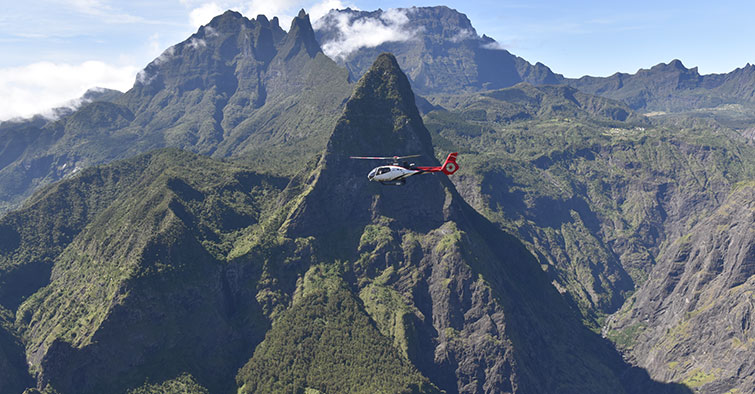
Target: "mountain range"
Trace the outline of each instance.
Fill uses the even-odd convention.
[[[401,392],[633,393],[750,392],[755,386],[751,357],[753,250],[751,203],[755,168],[750,65],[727,74],[702,76],[676,61],[632,74],[570,79],[513,55],[487,36],[479,36],[466,16],[445,6],[381,11],[334,10],[313,24],[302,10],[285,32],[276,17],[248,19],[232,10],[218,16],[186,40],[170,48],[141,71],[132,90],[92,92],[77,111],[60,111],[56,120],[36,119],[0,123],[0,392],[54,393]],[[365,175],[374,165],[349,159],[353,155],[422,155],[421,162],[434,165],[449,152],[459,152],[460,172],[450,177],[423,174],[396,188],[367,183]],[[353,23],[393,28],[394,38],[373,48],[354,45]]]
[[[421,95],[467,92],[504,88],[523,82],[535,85],[552,84],[565,84],[586,93],[622,101],[634,110],[649,112],[677,112],[705,108],[714,108],[729,104],[744,104],[751,108],[755,102],[755,66],[748,64],[727,74],[700,75],[696,68],[688,69],[678,60],[639,70],[635,74],[619,73],[606,77],[566,78],[540,63],[532,64],[512,54],[496,41],[485,35],[479,36],[469,20],[465,15],[446,6],[401,8],[382,11],[333,10],[315,23],[316,37],[337,62],[343,65],[355,76],[361,76],[380,52],[393,52],[412,82],[413,89]],[[350,51],[354,45],[349,39],[348,34],[354,34],[352,27],[357,25],[381,26],[399,31],[392,38],[374,47],[364,47]]]
[[[252,20],[230,11],[201,28],[185,41],[169,48],[140,72],[132,89],[123,94],[86,104],[75,112],[54,121],[3,122],[0,127],[0,210],[16,206],[36,188],[74,173],[84,168],[167,146],[176,147],[219,158],[245,158],[277,172],[292,175],[296,160],[308,160],[324,146],[327,130],[333,126],[341,107],[351,90],[347,73],[321,53],[306,13],[295,18],[287,33],[281,29],[276,18],[270,21],[264,15]]]

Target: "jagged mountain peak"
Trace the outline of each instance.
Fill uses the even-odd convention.
[[[144,152],[151,149],[171,146],[218,157],[250,157],[262,153],[277,166],[274,172],[292,175],[301,169],[297,166],[322,151],[347,98],[352,91],[346,72],[321,53],[307,15],[295,18],[290,34],[280,28],[278,19],[260,15],[251,20],[237,12],[229,11],[217,16],[186,39],[168,48],[139,72],[133,85],[126,93],[110,92],[97,100],[112,103],[88,106],[75,116],[70,108],[56,114],[61,118],[53,124],[42,118],[24,125],[34,127],[35,133],[1,134],[0,151],[0,211],[18,203],[35,188],[59,179],[75,170]],[[56,157],[39,161],[40,168],[27,163],[41,157]],[[42,127],[56,128],[54,133],[43,132]],[[282,150],[297,154],[277,154]],[[76,138],[77,143],[68,143],[70,138]]]
[[[207,24],[200,27],[197,32],[182,42],[170,47],[148,65],[137,77],[135,86],[156,84],[158,89],[163,86],[159,83],[169,80],[174,84],[188,84],[194,89],[198,78],[204,79],[201,74],[216,74],[220,77],[234,71],[228,67],[233,67],[232,63],[244,58],[260,63],[263,68],[279,53],[284,54],[284,59],[288,60],[299,52],[298,48],[304,48],[311,58],[321,51],[307,14],[301,14],[293,19],[288,34],[281,28],[277,16],[269,20],[264,14],[250,20],[238,12],[229,10],[215,17]],[[236,77],[247,78],[254,73]]]
[[[255,18],[248,18],[236,11],[228,10],[223,13],[214,17],[209,23],[200,27],[197,33],[202,39],[208,36],[217,36],[218,33],[228,33],[232,34],[237,33],[243,29],[240,28],[254,29],[259,26],[268,29],[272,28],[279,30],[277,17],[273,18],[272,22],[264,15],[260,14]]]
[[[322,51],[319,43],[316,38],[309,16],[302,8],[297,16],[293,19],[288,33],[286,43],[281,51],[286,54],[286,59],[295,56],[301,48],[305,49],[309,57],[314,57],[318,53]]]
[[[686,70],[687,69],[679,59],[673,59],[670,63],[669,61],[669,66],[682,70]]]
[[[233,21],[244,20],[250,20],[245,17],[239,12],[231,10],[227,10],[221,14],[214,17],[212,19],[207,25],[214,27],[219,27],[226,23],[233,23]]]
[[[423,154],[417,163],[436,163],[428,132],[418,114],[408,80],[392,54],[380,54],[358,83],[330,138],[327,149],[310,177],[311,184],[285,221],[281,232],[289,239],[313,238],[321,260],[347,262],[361,296],[379,291],[369,283],[384,270],[391,276],[385,287],[405,295],[401,300],[421,312],[414,324],[423,354],[409,352],[409,358],[424,375],[446,392],[474,392],[478,391],[513,392],[512,385],[517,385],[522,392],[553,392],[573,378],[572,372],[562,372],[576,365],[573,370],[613,392],[622,392],[616,375],[623,367],[618,356],[580,325],[522,244],[501,232],[474,211],[459,196],[454,185],[442,174],[419,175],[409,178],[404,187],[384,186],[366,180],[367,171],[383,163],[350,160],[349,155]],[[457,335],[468,339],[486,335],[500,340],[476,348],[470,341],[452,339]],[[494,360],[504,366],[474,372],[461,366],[487,362],[491,366]],[[535,357],[527,348],[541,342],[546,337],[549,344],[538,351],[548,352]],[[557,376],[543,380],[534,367],[560,372]],[[520,339],[520,350],[512,350],[508,337]],[[553,351],[551,343],[568,348],[568,352]],[[491,285],[473,281],[475,277],[491,280]],[[558,355],[573,352],[575,360]],[[485,378],[470,379],[470,374],[479,374]],[[573,392],[591,392],[576,388]]]
[[[256,19],[258,23],[262,24],[263,26],[267,26],[271,23],[270,22],[264,14],[259,14]]]
[[[682,62],[678,59],[674,59],[667,63],[660,63],[652,67],[651,67],[649,71],[679,71],[683,72],[693,70],[696,68],[690,69],[686,68]]]
[[[368,154],[367,149],[375,154],[397,155],[414,154],[432,154],[432,145],[430,137],[422,122],[415,103],[415,98],[408,79],[401,69],[395,57],[389,53],[381,53],[371,67],[359,81],[345,109],[343,120],[350,120],[357,116],[370,122],[359,128],[336,128],[331,141],[330,149],[339,149],[339,143],[351,139],[346,137],[356,137],[357,141],[352,141],[341,149],[350,151],[354,154]],[[386,151],[381,153],[374,150]]]
[[[399,189],[388,190],[389,187],[369,182],[366,176],[370,169],[385,163],[378,161],[353,161],[349,156],[384,156],[418,154],[423,156],[415,160],[424,165],[437,165],[429,132],[424,125],[415,104],[414,97],[407,77],[401,70],[394,56],[385,52],[380,55],[358,83],[331,135],[325,152],[312,178],[316,180],[312,191],[291,218],[290,234],[317,234],[323,223],[330,223],[335,226],[356,227],[364,226],[378,216],[388,217],[408,227],[419,226],[429,228],[440,226],[443,222],[443,203],[445,195],[436,175],[415,176]],[[417,201],[423,201],[422,209],[417,208]]]

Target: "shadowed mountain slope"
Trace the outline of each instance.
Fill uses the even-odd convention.
[[[613,317],[607,326],[626,337],[624,348],[638,364],[646,368],[658,379],[682,381],[702,392],[711,393],[738,392],[751,392],[755,387],[755,364],[751,356],[755,337],[753,314],[755,302],[755,237],[753,231],[755,204],[755,185],[752,181],[739,184],[718,209],[666,249],[648,280],[637,292],[623,310]]]
[[[310,178],[313,182],[282,226],[288,237],[297,238],[315,235],[313,244],[322,260],[345,262],[340,275],[359,296],[383,335],[389,336],[421,373],[446,392],[634,392],[638,387],[661,391],[675,388],[656,386],[640,373],[635,376],[606,342],[584,328],[549,282],[529,253],[516,239],[501,232],[464,203],[450,182],[444,176],[430,175],[412,178],[401,189],[368,184],[364,178],[370,164],[354,165],[348,155],[421,153],[433,157],[430,137],[417,112],[407,78],[400,72],[395,57],[381,54],[371,69],[363,76],[338,123],[323,156]],[[249,365],[264,365],[261,359],[275,353],[270,347],[279,340],[267,337]],[[239,382],[258,388],[261,376],[242,369]],[[272,376],[283,374],[275,369]]]
[[[23,345],[13,329],[13,313],[0,306],[0,392],[7,393],[19,393],[23,392],[25,388],[32,386],[34,382],[28,372],[24,356],[24,349]]]

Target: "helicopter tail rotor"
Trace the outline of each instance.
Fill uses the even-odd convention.
[[[456,162],[457,151],[453,153],[450,153],[447,158],[442,167],[442,172],[446,174],[447,175],[451,175],[456,172],[459,168],[458,164]]]

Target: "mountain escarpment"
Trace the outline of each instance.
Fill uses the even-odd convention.
[[[132,88],[120,95],[107,94],[54,121],[5,122],[0,127],[0,210],[6,211],[17,206],[38,188],[91,166],[131,157],[157,148],[174,147],[219,158],[230,158],[255,163],[260,170],[291,176],[322,150],[346,99],[351,91],[347,72],[322,53],[306,14],[302,12],[292,22],[288,32],[281,29],[277,18],[269,20],[263,15],[251,20],[236,12],[229,11],[214,18],[186,40],[167,49],[139,73]]]
[[[646,368],[658,379],[682,381],[701,392],[750,392],[755,384],[753,377],[755,367],[751,355],[755,334],[753,327],[753,307],[755,303],[755,237],[753,233],[755,188],[752,182],[743,182],[737,186],[720,207],[668,247],[660,258],[649,279],[606,327],[620,332],[626,339],[622,344],[630,357],[638,364]]]

